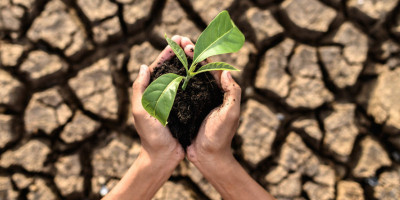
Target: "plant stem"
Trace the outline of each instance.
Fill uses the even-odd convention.
[[[193,76],[188,75],[187,77],[186,75],[184,82],[182,86],[182,89],[185,90],[189,81]]]

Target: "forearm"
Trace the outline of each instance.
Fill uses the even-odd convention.
[[[216,189],[221,195],[225,199],[231,200],[252,199],[256,200],[259,199],[265,200],[274,199],[271,195],[254,180],[250,176],[236,160],[233,156],[229,156],[222,159],[215,160],[215,162],[211,162],[195,163],[196,166],[204,176]]]
[[[139,156],[134,163],[123,177],[119,183],[113,189],[104,199],[105,200],[114,199],[123,200],[127,199],[132,200],[144,200],[151,199],[159,189],[168,179],[176,166],[175,162],[171,162],[167,163],[163,161],[159,160],[152,160],[146,153],[142,151]]]

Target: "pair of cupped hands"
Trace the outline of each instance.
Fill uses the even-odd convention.
[[[195,164],[210,163],[233,158],[231,150],[231,142],[238,126],[238,121],[240,113],[241,88],[233,79],[229,71],[212,71],[211,73],[225,93],[224,96],[223,104],[211,111],[207,117],[203,121],[196,138],[187,149],[186,153],[187,159]],[[176,167],[185,156],[185,151],[179,143],[177,139],[173,138],[168,127],[164,127],[159,121],[148,114],[141,104],[142,95],[149,84],[150,78],[150,73],[163,62],[170,59],[175,55],[170,46],[167,46],[150,66],[142,65],[136,80],[133,84],[132,109],[135,127],[140,137],[142,147],[141,154],[145,154],[149,159],[159,162],[166,162],[166,165],[171,165]],[[192,58],[194,51],[194,44],[186,37],[174,35],[171,39],[183,48],[186,55]]]
[[[186,157],[215,188],[224,199],[237,200],[262,200],[275,199],[247,174],[245,170],[235,159],[231,150],[231,143],[237,128],[240,111],[241,90],[228,71],[212,71],[211,73],[225,93],[222,105],[212,110],[204,120],[195,139],[185,152],[179,142],[173,137],[168,128],[163,126],[159,121],[148,114],[144,109],[141,103],[142,96],[150,80],[150,73],[163,62],[172,58],[174,54],[171,48],[167,46],[149,67],[142,65],[138,76],[133,85],[132,108],[134,123],[142,144],[140,154],[120,181],[104,199],[133,200],[143,200],[151,199],[167,180],[180,162]],[[171,39],[181,46],[189,57],[193,57],[194,45],[187,37],[175,36]]]

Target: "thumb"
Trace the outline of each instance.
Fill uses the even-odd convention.
[[[231,75],[229,71],[223,71],[221,77],[221,86],[225,93],[224,95],[224,99],[222,107],[222,109],[229,113],[233,115],[239,115],[240,111],[241,92],[241,88],[240,87],[234,80]]]
[[[133,84],[132,89],[133,94],[132,97],[132,104],[136,105],[140,105],[141,99],[144,92],[146,88],[149,84],[150,78],[150,73],[149,69],[147,65],[142,65],[141,64],[139,73],[136,79]]]

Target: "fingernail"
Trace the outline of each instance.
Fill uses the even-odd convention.
[[[194,50],[194,46],[190,44],[185,47],[188,48],[190,52],[193,52]]]
[[[148,67],[148,66],[143,64],[143,65],[140,66],[140,72],[138,72],[142,75],[145,73]]]

